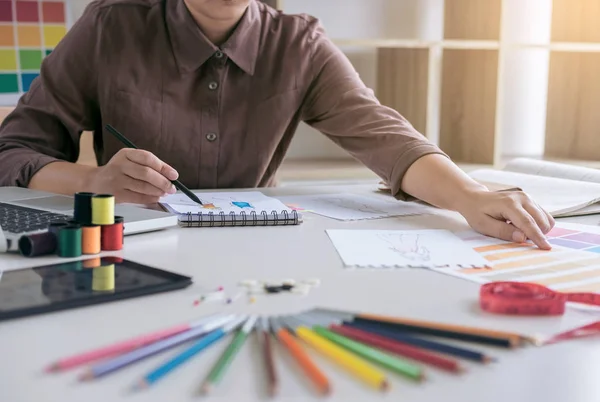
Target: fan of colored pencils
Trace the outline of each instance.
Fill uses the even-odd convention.
[[[530,340],[513,333],[391,317],[323,309],[314,309],[301,314],[265,317],[224,314],[214,314],[198,320],[137,337],[59,360],[48,367],[48,372],[60,372],[89,364],[80,377],[81,381],[91,381],[111,374],[151,356],[166,352],[179,345],[189,345],[181,352],[168,358],[133,384],[134,388],[140,390],[150,387],[208,348],[232,334],[230,343],[210,371],[200,389],[207,395],[220,383],[250,334],[256,331],[262,349],[269,394],[274,397],[278,392],[279,382],[275,361],[273,343],[278,341],[296,362],[317,392],[325,395],[331,393],[332,387],[326,373],[314,362],[309,351],[320,353],[359,381],[381,391],[389,390],[388,371],[417,382],[425,380],[427,367],[457,374],[463,371],[461,360],[489,363],[494,359],[480,351],[453,345],[435,338],[442,338],[507,348],[515,348]]]

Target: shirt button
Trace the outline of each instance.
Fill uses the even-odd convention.
[[[224,56],[223,52],[219,51],[215,52],[214,56],[218,59],[220,59]]]
[[[210,90],[214,90],[218,88],[218,83],[214,81],[213,81],[209,83],[208,87]]]
[[[216,140],[217,138],[217,134],[213,133],[209,133],[206,135],[206,139],[210,142],[212,142]]]

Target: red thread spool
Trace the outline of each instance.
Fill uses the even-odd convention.
[[[573,302],[600,306],[600,294],[588,293],[562,293],[554,291],[544,286],[531,283],[509,282],[496,282],[483,285],[480,290],[480,307],[485,311],[498,314],[521,315],[561,315],[565,313],[566,302]]]
[[[124,218],[119,216],[115,216],[115,223],[110,225],[103,225],[101,229],[101,247],[103,251],[115,251],[123,249],[124,239]]]

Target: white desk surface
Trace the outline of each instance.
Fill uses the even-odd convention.
[[[42,369],[55,359],[198,317],[211,312],[290,313],[316,306],[326,306],[532,333],[552,333],[590,321],[590,313],[570,310],[565,316],[557,318],[517,318],[485,314],[477,308],[478,284],[421,269],[386,271],[345,270],[325,232],[329,228],[364,228],[391,229],[428,228],[467,229],[465,222],[456,214],[441,211],[438,215],[345,223],[309,214],[301,226],[258,228],[180,228],[128,237],[122,255],[129,259],[193,276],[195,284],[184,290],[0,323],[0,402],[42,402],[190,401],[199,399],[197,390],[206,373],[228,342],[219,343],[146,391],[133,394],[128,389],[143,374],[182,348],[157,356],[93,383],[76,382],[80,369],[57,375],[45,374]],[[458,376],[428,368],[428,381],[419,385],[390,373],[392,388],[388,394],[378,393],[358,382],[334,365],[311,352],[332,380],[334,392],[328,399],[342,402],[386,400],[420,402],[456,401],[491,402],[519,401],[594,402],[600,401],[600,343],[594,338],[539,348],[532,347],[510,350],[471,346],[488,351],[499,360],[491,365],[467,364],[468,372]],[[245,279],[298,279],[319,277],[323,284],[307,296],[289,295],[260,296],[254,305],[243,298],[231,305],[213,303],[192,307],[193,300],[203,292],[221,286],[232,294],[236,293],[238,281]],[[266,400],[262,366],[253,336],[243,349],[214,395],[203,399],[241,402]],[[280,371],[281,391],[277,400],[286,401],[320,400],[285,354],[277,350],[277,366]],[[285,188],[265,190],[268,195],[310,194],[349,191],[370,193],[374,186]],[[33,261],[14,256],[0,256],[0,267],[10,268],[44,264],[55,260],[44,258]],[[570,220],[597,224],[598,216]]]

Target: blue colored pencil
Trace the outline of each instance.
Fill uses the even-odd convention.
[[[229,315],[211,319],[206,324],[190,329],[190,330],[132,351],[92,366],[80,377],[80,381],[85,381],[92,380],[107,375],[127,366],[164,351],[196,338],[221,327],[237,317],[234,315]]]
[[[389,328],[375,323],[353,322],[344,322],[343,325],[369,332],[401,342],[407,343],[415,346],[445,354],[451,355],[465,359],[479,362],[488,363],[494,359],[478,351],[457,347],[443,343],[420,338],[409,334],[403,331],[390,329]]]
[[[188,348],[182,352],[158,367],[147,374],[137,383],[137,389],[146,388],[155,383],[173,371],[181,365],[216,342],[221,339],[242,324],[246,319],[246,317],[239,317],[228,323],[222,328],[217,329],[211,332],[193,344]]]

